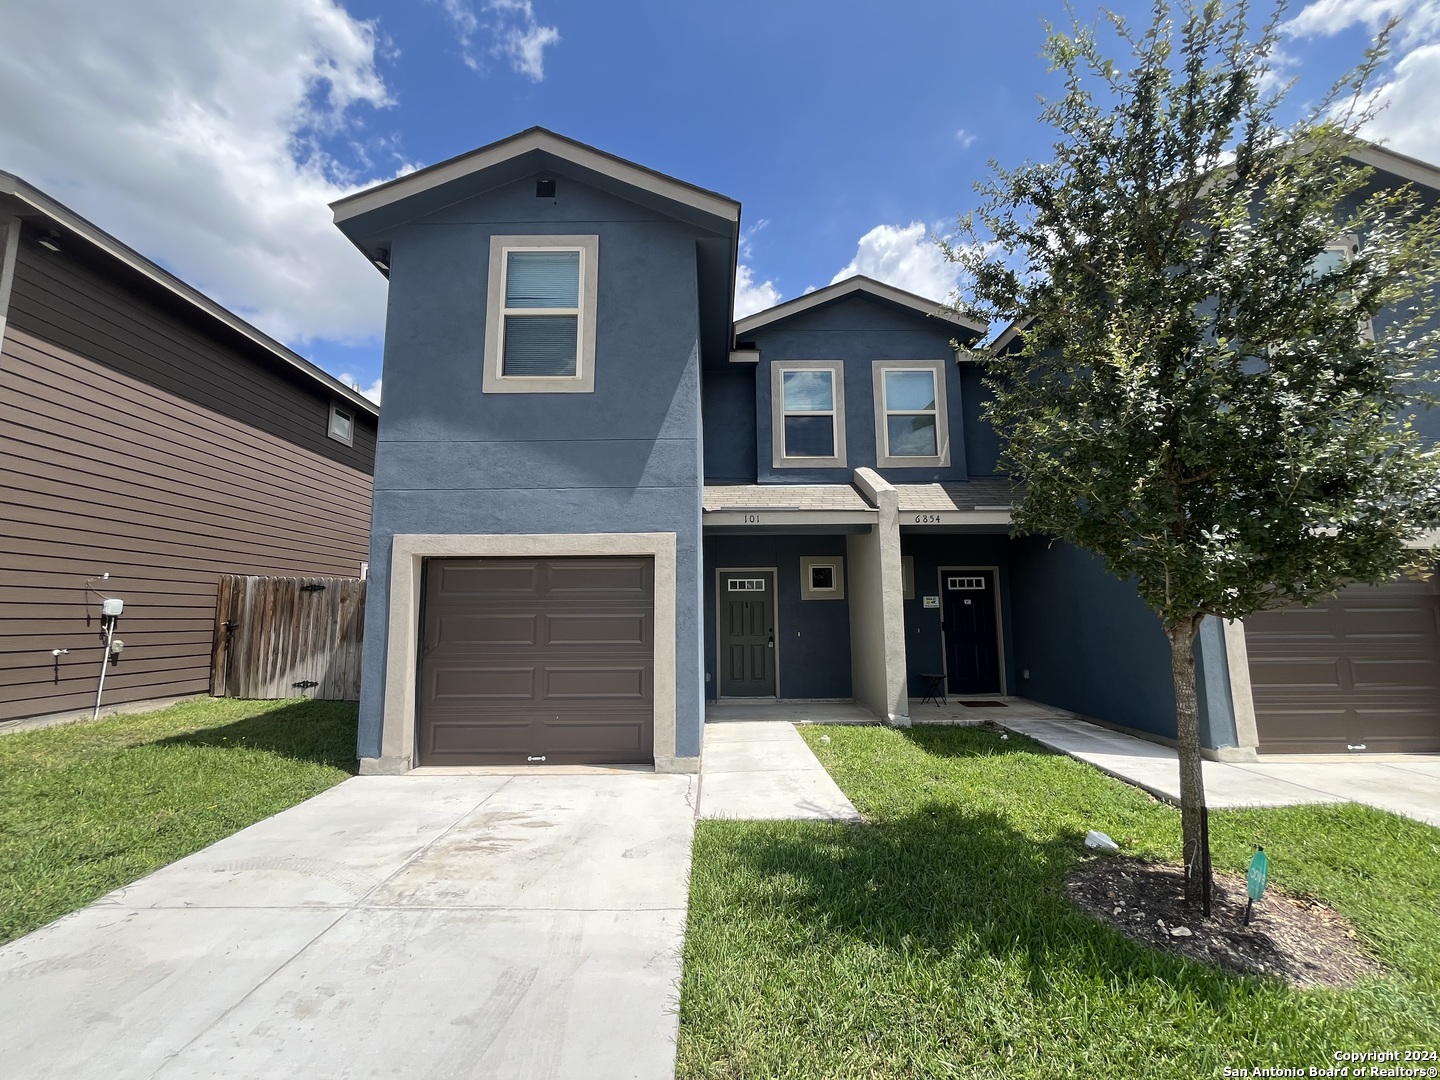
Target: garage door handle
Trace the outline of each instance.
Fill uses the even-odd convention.
[[[1366,749],[1366,744],[1363,743],[1359,744],[1347,744],[1347,750],[1354,751],[1362,751]]]

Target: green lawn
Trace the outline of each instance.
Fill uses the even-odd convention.
[[[353,703],[203,699],[152,713],[0,736],[0,942],[17,937],[183,856],[326,789],[350,775],[355,768],[356,708]]]
[[[1214,813],[1211,824],[1216,867],[1242,872],[1258,841],[1271,857],[1272,883],[1290,892],[1314,894],[1344,912],[1394,975],[1344,992],[1291,990],[1272,980],[1225,975],[1136,945],[1070,907],[1062,892],[1067,871],[1086,856],[1082,841],[1087,827],[1107,831],[1131,853],[1179,861],[1179,813],[1136,790],[1019,736],[965,728],[805,727],[806,740],[869,822],[861,826],[803,822],[702,822],[696,833],[682,994],[678,1071],[681,1077],[1213,1077],[1227,1066],[1333,1066],[1334,1050],[1440,1049],[1440,830],[1355,805]]]

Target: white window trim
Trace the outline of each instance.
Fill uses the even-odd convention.
[[[825,557],[802,557],[800,561],[801,565],[801,600],[844,600],[845,593],[844,558],[840,556],[829,556]],[[823,566],[832,567],[833,587],[828,589],[817,589],[812,586],[812,569]]]
[[[598,262],[598,235],[492,235],[489,260],[484,367],[482,391],[486,393],[593,393]],[[580,278],[576,373],[572,376],[504,376],[503,371],[503,352],[505,277],[509,251],[548,251],[580,251]],[[570,313],[571,309],[526,309],[528,314]]]
[[[773,362],[771,366],[771,410],[773,457],[772,462],[773,468],[806,469],[845,468],[846,464],[844,380],[843,362],[826,360],[793,360]],[[831,416],[834,439],[834,454],[829,457],[785,456],[784,423],[785,419],[783,377],[786,372],[807,371],[822,370],[831,372],[833,396]],[[826,415],[819,411],[792,415]]]
[[[950,449],[948,427],[948,408],[946,390],[946,360],[877,360],[872,362],[872,374],[875,411],[875,429],[877,468],[905,468],[950,467]],[[885,372],[902,370],[926,370],[932,372],[936,391],[935,404],[937,455],[903,456],[890,454],[888,444],[888,418],[893,412],[887,408]],[[931,411],[895,410],[895,415],[929,415]]]
[[[327,429],[327,434],[329,438],[348,446],[353,446],[356,419],[354,411],[332,403],[330,407]],[[348,421],[349,429],[349,436],[345,437],[336,432],[335,423],[337,416],[343,416]]]

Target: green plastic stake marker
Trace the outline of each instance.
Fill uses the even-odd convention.
[[[1262,847],[1258,847],[1252,860],[1247,875],[1247,903],[1244,915],[1244,925],[1249,926],[1253,903],[1261,899],[1268,881],[1268,859]]]

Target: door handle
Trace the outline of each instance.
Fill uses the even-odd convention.
[[[767,648],[774,649],[774,644],[773,631],[767,641]]]

